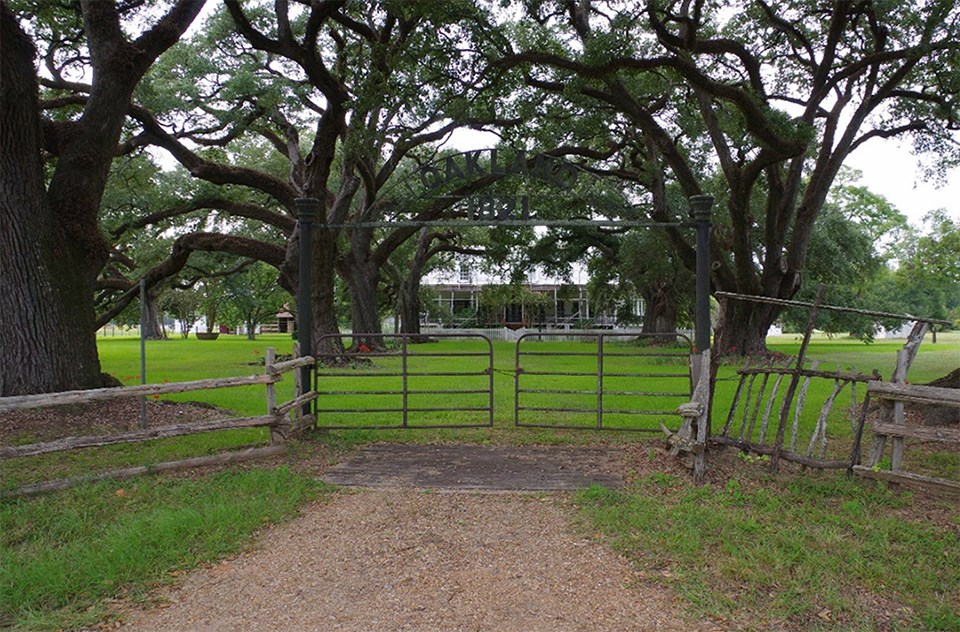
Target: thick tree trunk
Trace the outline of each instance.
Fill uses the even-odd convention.
[[[313,352],[324,363],[337,365],[344,350],[340,333],[336,310],[336,273],[334,265],[336,254],[336,240],[332,233],[321,226],[315,226],[313,232],[313,259],[311,299],[313,322],[312,340]],[[298,261],[299,235],[288,241],[287,260]],[[294,272],[292,279],[297,292],[303,291],[296,286],[297,276]],[[297,271],[298,265],[286,266]]]
[[[0,395],[88,388],[103,385],[96,345],[96,321],[93,300],[96,279],[110,252],[97,223],[100,203],[134,88],[156,58],[177,41],[201,9],[203,1],[181,0],[132,46],[124,37],[115,3],[86,0],[80,3],[93,83],[81,116],[74,122],[48,122],[58,132],[55,151],[57,159],[48,187],[41,158],[42,139],[34,47],[5,2],[0,4],[0,175],[3,186],[0,246],[0,348],[14,360],[0,369]]]
[[[40,148],[42,144],[37,87],[33,64],[35,52],[32,45],[4,4],[0,17],[0,171],[0,328],[0,345],[7,360],[0,368],[0,392],[2,396],[96,387],[103,385],[95,338],[92,281],[82,248],[72,242],[72,227],[54,212],[46,197]]]
[[[350,298],[351,308],[352,347],[356,348],[362,345],[370,349],[383,348],[383,339],[378,336],[367,336],[363,334],[382,334],[382,326],[379,309],[378,288],[380,277],[379,265],[372,260],[370,247],[373,239],[373,230],[364,228],[351,231],[349,235],[350,249],[338,262],[338,271],[342,279],[346,282]]]
[[[351,318],[353,334],[353,346],[364,345],[371,349],[383,347],[383,339],[377,336],[367,336],[363,334],[382,334],[382,328],[377,291],[379,282],[379,269],[371,262],[356,263],[346,270],[351,303]]]
[[[433,239],[428,229],[424,226],[418,234],[416,250],[410,262],[408,274],[401,282],[398,291],[398,310],[401,323],[400,333],[411,334],[418,337],[413,340],[419,340],[420,328],[420,315],[421,309],[420,294],[421,282],[424,268],[430,256],[430,245]]]
[[[775,321],[780,311],[778,306],[726,299],[721,299],[714,346],[720,354],[751,355],[768,353],[765,338],[770,327]]]
[[[400,333],[415,335],[420,335],[420,313],[421,309],[419,293],[420,285],[420,278],[418,274],[416,277],[408,277],[401,282],[398,292],[398,314],[400,321]]]
[[[672,295],[673,289],[669,287],[659,286],[651,287],[643,293],[646,306],[646,310],[643,318],[642,333],[657,335],[657,340],[673,343],[676,339],[678,307]]]
[[[152,290],[147,291],[146,309],[144,314],[143,335],[146,339],[155,340],[161,340],[166,338],[165,332],[161,327],[160,319],[161,315],[158,305],[158,297],[156,291]]]

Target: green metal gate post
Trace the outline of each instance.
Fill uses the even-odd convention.
[[[315,198],[297,198],[296,203],[298,215],[299,245],[299,267],[297,301],[298,335],[301,357],[312,355],[312,334],[313,328],[312,305],[312,225],[319,207],[319,200]],[[311,388],[311,367],[301,367],[301,394],[309,392]],[[304,416],[312,414],[312,402],[303,405],[302,412]]]
[[[700,354],[710,348],[710,311],[709,307],[710,293],[710,251],[709,247],[712,207],[715,201],[712,195],[696,195],[689,198],[696,229],[696,307],[695,311],[696,321],[695,341],[696,353]]]

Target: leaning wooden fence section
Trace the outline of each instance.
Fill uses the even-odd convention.
[[[180,424],[98,436],[67,437],[48,442],[25,445],[0,447],[0,460],[25,457],[69,450],[148,441],[161,438],[199,434],[231,429],[261,427],[269,428],[270,437],[268,446],[253,446],[209,456],[191,458],[33,484],[2,492],[0,496],[26,496],[66,488],[82,482],[115,478],[126,478],[142,474],[163,472],[234,463],[277,455],[283,452],[286,439],[314,425],[315,417],[301,414],[301,406],[315,400],[317,393],[304,388],[300,382],[298,368],[313,365],[315,361],[310,355],[276,363],[275,349],[269,348],[266,353],[264,374],[241,377],[220,378],[174,383],[153,384],[7,397],[0,398],[0,414],[10,411],[127,398],[264,384],[266,391],[266,415],[236,418],[189,424]],[[283,379],[284,374],[292,371],[295,379],[295,395],[292,400],[277,405],[276,383]]]
[[[723,425],[711,427],[710,408],[713,376],[709,378],[710,351],[694,358],[694,375],[700,375],[691,402],[681,405],[677,411],[685,421],[675,434],[662,425],[671,455],[684,455],[697,483],[704,482],[709,445],[728,446],[770,460],[770,471],[776,471],[780,460],[796,463],[805,468],[845,470],[851,475],[921,488],[941,494],[960,496],[960,482],[903,471],[904,439],[911,438],[924,442],[941,442],[960,446],[960,429],[905,425],[904,407],[907,403],[960,408],[960,393],[956,389],[909,385],[906,376],[928,328],[928,321],[917,320],[898,356],[891,381],[883,382],[878,374],[867,375],[849,370],[822,370],[818,361],[805,366],[804,359],[822,291],[818,295],[799,354],[785,363],[768,362],[738,370],[738,384]],[[880,401],[879,419],[869,424],[873,437],[866,464],[862,465],[862,443],[872,402]],[[850,401],[848,420],[850,435],[838,432],[828,424],[843,401]],[[815,380],[830,380],[833,388],[812,390],[827,393],[820,402],[812,401],[810,385]],[[879,468],[888,440],[893,445],[889,470]],[[853,437],[852,449],[848,440],[829,445],[829,436]],[[866,390],[862,404],[858,405],[857,393],[858,384]],[[801,423],[805,414],[812,423]],[[816,411],[815,419],[809,412]]]
[[[723,427],[709,439],[711,443],[738,448],[745,452],[795,463],[817,469],[848,469],[851,465],[845,447],[843,456],[828,453],[830,430],[829,421],[836,407],[849,399],[851,403],[850,419],[856,420],[856,393],[858,384],[871,384],[880,377],[853,372],[819,370],[819,363],[813,362],[809,368],[773,365],[749,367],[739,370],[739,383]],[[810,394],[810,385],[816,380],[832,381],[832,387],[822,401],[814,401]],[[802,431],[801,419],[810,408],[816,412],[816,419],[808,437]],[[797,381],[798,386],[791,397],[787,391],[785,379]],[[853,421],[850,429],[856,431]]]

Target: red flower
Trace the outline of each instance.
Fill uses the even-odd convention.
[[[371,350],[368,346],[364,344],[360,344],[358,348],[359,352],[367,353],[371,351]]]

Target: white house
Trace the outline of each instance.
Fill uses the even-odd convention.
[[[422,316],[422,325],[436,326],[442,323],[431,322],[430,311],[453,314],[453,326],[501,326],[516,328],[533,326],[564,329],[584,325],[592,327],[611,328],[618,324],[618,318],[629,314],[635,319],[642,317],[644,305],[641,298],[635,297],[629,305],[621,305],[616,310],[596,312],[591,305],[586,281],[588,276],[582,266],[575,266],[570,280],[548,275],[538,268],[530,270],[522,287],[529,291],[546,297],[545,305],[542,299],[534,304],[525,304],[523,298],[494,310],[484,310],[480,298],[484,287],[507,285],[509,280],[477,270],[464,261],[459,261],[453,269],[434,271],[424,277],[422,285],[433,290],[435,303],[445,309],[426,311]]]

